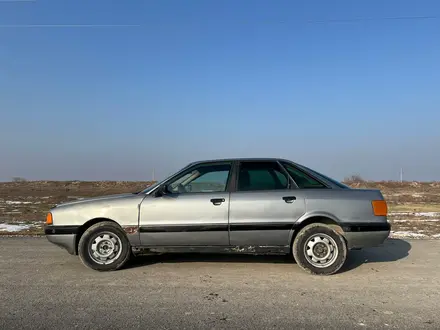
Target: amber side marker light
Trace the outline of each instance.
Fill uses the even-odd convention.
[[[49,212],[46,217],[46,223],[47,225],[51,225],[53,224],[53,220],[52,213]]]
[[[375,216],[387,216],[388,211],[387,206],[387,204],[385,200],[375,200],[373,201],[372,202],[373,212]]]

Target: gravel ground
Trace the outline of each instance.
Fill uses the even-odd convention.
[[[328,277],[311,276],[301,271],[290,259],[283,257],[229,256],[209,255],[167,255],[136,259],[125,269],[116,272],[100,273],[85,268],[76,257],[47,242],[45,238],[0,238],[0,329],[85,329],[98,328],[119,329],[123,328],[164,329],[282,329],[292,328],[309,329],[315,328],[338,329],[440,329],[440,315],[438,311],[438,299],[440,292],[439,262],[440,252],[440,240],[412,240],[388,239],[383,247],[351,252],[346,266],[341,273]]]

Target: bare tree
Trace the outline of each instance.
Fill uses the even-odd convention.
[[[355,174],[345,178],[344,181],[346,183],[362,183],[366,181],[358,174]]]
[[[26,182],[27,180],[25,178],[21,177],[13,177],[12,180],[14,182]]]

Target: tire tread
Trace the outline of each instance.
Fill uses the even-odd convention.
[[[313,275],[332,275],[338,272],[344,264],[348,254],[348,250],[344,238],[330,226],[320,223],[313,223],[302,228],[295,238],[292,245],[292,253],[296,262],[301,269],[306,272]],[[322,232],[331,236],[336,242],[338,246],[338,256],[336,261],[327,268],[319,268],[315,267],[308,262],[303,254],[303,248],[302,243],[306,240],[309,235],[317,233],[322,230]]]

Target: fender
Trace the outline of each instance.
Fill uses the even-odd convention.
[[[338,225],[341,226],[341,221],[334,215],[330,213],[323,211],[314,211],[312,212],[307,212],[302,215],[296,222],[294,222],[293,226],[289,234],[289,242],[292,242],[292,239],[295,233],[309,222],[309,220],[309,219],[316,218],[324,218],[328,219]],[[310,222],[311,224],[313,221]]]

